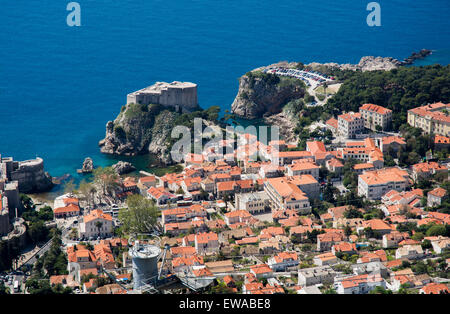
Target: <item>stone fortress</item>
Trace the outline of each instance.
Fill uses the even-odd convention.
[[[22,209],[22,205],[20,199],[20,193],[41,192],[50,190],[53,185],[51,176],[44,171],[44,164],[43,159],[39,158],[25,161],[14,161],[12,157],[3,157],[0,153],[0,237],[11,231],[11,220],[16,217],[16,213]]]
[[[149,104],[157,104],[175,107],[177,111],[180,109],[184,112],[192,111],[198,107],[197,88],[197,84],[189,82],[181,82],[175,81],[171,83],[161,82],[157,82],[153,85],[134,92],[127,95],[127,105],[132,103],[148,105]]]
[[[51,176],[44,171],[44,162],[42,158],[38,158],[25,161],[14,161],[12,157],[3,158],[0,154],[0,180],[5,180],[10,182],[17,181],[19,190],[21,193],[44,192],[50,190],[53,185]]]

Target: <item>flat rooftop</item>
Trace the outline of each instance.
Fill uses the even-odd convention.
[[[194,88],[198,85],[197,84],[189,82],[183,82],[175,81],[171,83],[163,82],[156,82],[155,84],[142,89],[129,94],[130,95],[135,95],[143,93],[150,94],[160,94],[161,92],[162,91],[167,90],[170,88],[177,88],[181,89],[188,88]]]
[[[257,201],[268,200],[269,198],[269,197],[266,192],[262,191],[260,192],[253,192],[249,193],[241,194],[241,199],[245,202],[253,201]]]

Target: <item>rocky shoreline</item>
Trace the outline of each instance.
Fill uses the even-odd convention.
[[[432,51],[427,49],[423,49],[418,52],[419,53],[413,52],[411,56],[405,59],[402,63],[402,65],[410,65],[414,63],[414,61],[418,60],[423,59],[428,56],[432,54]]]

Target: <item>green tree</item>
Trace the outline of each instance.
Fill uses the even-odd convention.
[[[87,202],[88,206],[91,206],[94,200],[95,188],[95,186],[91,183],[84,180],[82,180],[79,185],[78,191],[79,193],[86,202]]]
[[[159,212],[153,201],[147,199],[140,195],[132,195],[127,198],[127,208],[119,210],[119,219],[122,223],[122,228],[125,233],[131,234],[148,233],[153,231],[158,228],[157,224],[157,220]]]
[[[28,230],[28,234],[30,238],[33,243],[38,243],[43,241],[47,241],[49,235],[49,231],[47,227],[45,226],[44,221],[35,221],[37,222],[33,222]]]
[[[346,227],[345,225],[344,232],[344,233],[347,237],[351,235],[352,233],[352,229],[351,227],[347,225]]]
[[[371,294],[392,294],[394,293],[390,290],[387,290],[381,286],[378,286],[369,293]]]
[[[68,287],[64,287],[60,282],[52,287],[52,292],[55,294],[71,294],[73,292],[72,288]]]
[[[422,241],[421,245],[423,249],[428,249],[432,248],[432,245],[430,240],[426,239]]]
[[[33,277],[26,281],[26,287],[29,294],[33,294],[44,295],[55,294],[50,286],[50,282],[49,279],[40,279]]]
[[[64,193],[68,193],[72,194],[76,192],[76,186],[73,179],[72,179],[68,181],[64,184]]]
[[[323,294],[337,294],[337,292],[334,288],[330,287],[326,289],[323,291]]]
[[[38,218],[41,220],[45,221],[49,221],[53,220],[53,216],[54,217],[52,208],[49,206],[43,206],[45,207],[41,207],[38,212]]]
[[[427,230],[426,235],[429,236],[444,236],[446,233],[446,227],[443,225],[433,225]]]
[[[408,288],[410,288],[410,287],[409,283],[404,283],[406,284],[401,284],[399,291],[398,289],[398,294],[409,294],[409,292]]]
[[[34,211],[36,207],[33,202],[31,198],[28,195],[24,194],[20,194],[20,199],[23,210],[23,212],[29,212]],[[19,214],[21,214],[20,212]]]
[[[103,167],[99,167],[95,169],[94,169],[93,173],[94,177],[94,182],[95,182],[101,186],[103,195],[106,195],[109,189],[113,188],[114,187],[118,185],[117,181],[119,177],[115,171],[112,167],[108,167],[102,168]]]
[[[5,295],[10,294],[10,290],[9,288],[5,286],[3,282],[0,282],[0,295]]]
[[[51,245],[49,251],[46,252],[42,258],[43,260],[43,266],[47,272],[48,276],[56,275],[60,275],[67,274],[67,258],[65,254],[61,249],[62,241],[60,232],[56,231],[57,232],[53,232],[53,236]]]
[[[352,206],[352,207],[348,208],[350,209],[344,212],[344,217],[348,219],[357,218],[363,218],[363,213],[362,215],[361,211],[356,208]]]
[[[369,239],[369,238],[373,238],[375,237],[375,233],[372,229],[371,227],[368,227],[364,229],[364,233],[366,238]]]

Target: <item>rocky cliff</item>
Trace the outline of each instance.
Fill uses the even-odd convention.
[[[166,163],[170,163],[170,157],[168,153],[167,139],[174,124],[175,119],[179,114],[160,105],[146,105],[129,104],[122,107],[121,111],[114,121],[108,121],[106,125],[106,137],[98,143],[103,153],[130,156],[134,156],[145,153],[151,153],[157,155],[162,162]]]
[[[276,76],[272,74],[266,74],[257,70],[255,70],[246,74],[239,79],[239,91],[232,105],[232,113],[240,117],[247,119],[257,119],[266,116],[280,113],[284,105],[295,99],[303,98],[305,94],[305,86],[302,81],[296,79]]]
[[[198,111],[187,113],[178,113],[173,108],[152,104],[148,105],[128,104],[122,107],[121,111],[114,121],[108,121],[106,125],[106,134],[104,139],[98,142],[102,153],[128,156],[135,156],[139,154],[151,153],[163,164],[169,165],[173,162],[170,155],[171,145],[175,142],[171,137],[171,130],[177,125],[183,125],[191,127],[191,124],[195,118],[202,118],[209,119],[213,121],[217,120],[219,108],[213,107],[206,110],[199,109]]]

